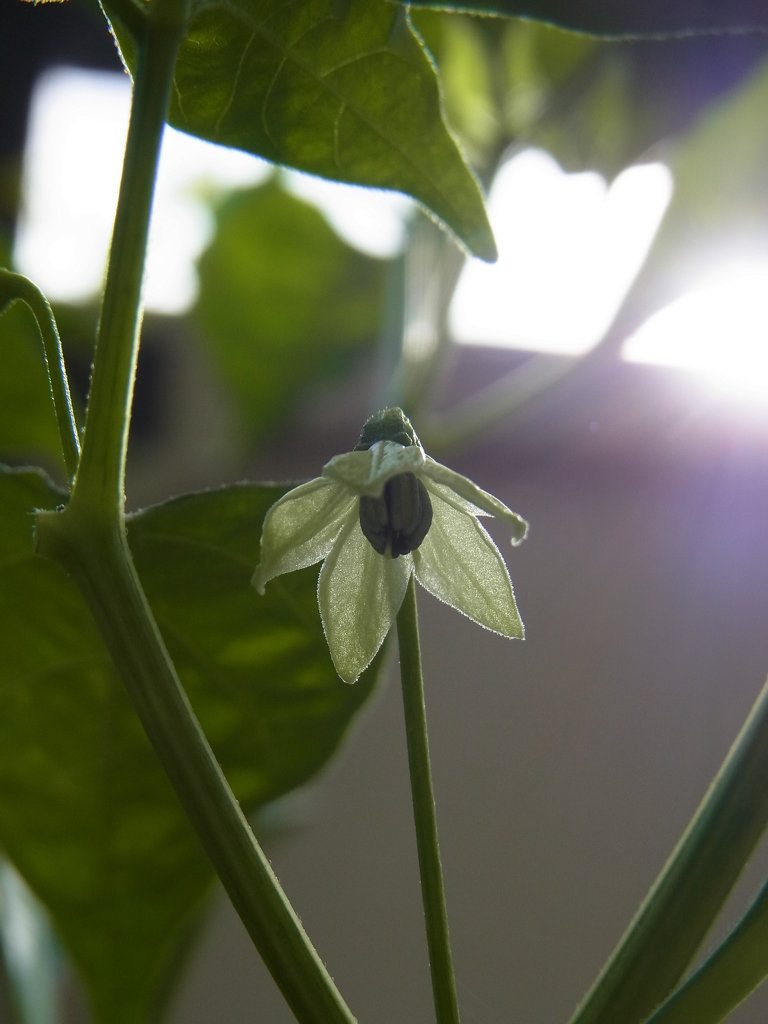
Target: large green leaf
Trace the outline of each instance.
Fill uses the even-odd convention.
[[[57,566],[32,555],[33,507],[53,508],[65,498],[36,470],[4,471],[0,476],[0,793],[0,844],[50,912],[59,935],[85,980],[97,1019],[105,1024],[135,1024],[146,1019],[184,929],[213,882],[211,870],[129,704],[87,610],[73,584]],[[137,567],[184,685],[241,804],[248,813],[304,781],[325,764],[375,683],[376,667],[353,688],[343,684],[332,669],[316,602],[316,567],[280,579],[260,598],[250,585],[264,513],[284,489],[273,486],[243,485],[178,499],[130,518],[129,536]]]
[[[235,195],[219,212],[216,237],[200,263],[200,298],[191,318],[238,403],[241,421],[251,430],[264,431],[277,425],[308,384],[345,373],[376,341],[381,328],[386,263],[365,256],[343,243],[317,209],[287,194],[274,182],[257,189]]]
[[[32,312],[22,302],[16,302],[0,311],[0,453],[7,458],[43,454],[53,459],[56,466],[61,464],[61,448],[52,398],[45,365],[42,342]],[[10,245],[0,231],[0,266],[10,267]]]
[[[617,38],[674,36],[700,33],[765,30],[768,25],[768,8],[761,0],[642,0],[530,0],[407,0],[412,6],[436,9],[519,17],[546,22],[576,31]]]
[[[438,82],[430,60],[412,31],[405,9],[383,0],[198,0],[177,59],[169,120],[177,128],[212,141],[251,152],[269,160],[338,181],[399,191],[412,195],[453,231],[475,255],[493,261],[496,251],[479,186],[443,120]],[[109,12],[129,64],[133,47],[117,17]]]

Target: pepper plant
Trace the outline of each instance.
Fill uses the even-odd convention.
[[[318,955],[252,832],[245,814],[310,778],[334,752],[351,718],[373,689],[386,634],[397,624],[424,908],[438,1024],[459,1022],[430,775],[414,581],[489,629],[522,638],[522,626],[504,559],[478,520],[495,515],[522,541],[527,524],[495,498],[428,456],[404,413],[392,407],[367,422],[356,450],[330,460],[319,477],[295,490],[253,483],[183,497],[137,514],[125,515],[124,485],[127,442],[142,320],[141,285],[163,125],[334,180],[405,192],[423,206],[459,248],[484,260],[496,258],[481,187],[445,121],[436,69],[405,5],[381,0],[104,0],[104,14],[133,78],[132,111],[85,418],[76,423],[57,326],[45,297],[32,281],[0,269],[0,310],[18,300],[30,309],[42,339],[67,483],[62,489],[36,469],[4,469],[0,478],[0,591],[9,644],[2,714],[4,760],[0,770],[0,840],[7,856],[47,908],[64,946],[84,979],[97,1021],[135,1024],[158,1017],[168,967],[189,933],[213,870],[295,1015],[302,1024],[349,1024],[355,1019]],[[721,1021],[768,973],[768,888],[723,943],[687,980],[685,974],[768,822],[768,691],[764,691],[704,801],[615,952],[574,1016],[572,1024],[663,1024]],[[516,15],[612,38],[767,30],[768,12],[752,0],[633,4],[630,0],[491,0],[438,5],[503,18]],[[72,758],[72,750],[96,748],[99,758]]]

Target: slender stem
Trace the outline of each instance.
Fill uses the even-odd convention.
[[[768,688],[767,682],[732,748],[687,829],[627,931],[572,1020],[572,1024],[635,1024],[648,1018],[678,984],[752,854],[768,822]]]
[[[140,297],[155,181],[176,53],[181,37],[183,22],[174,25],[154,22],[139,45],[132,108],[122,177],[93,366],[80,465],[72,497],[73,505],[84,501],[109,517],[123,512],[124,472],[141,318]]]
[[[647,1024],[689,1024],[692,1020],[699,1024],[719,1024],[745,1000],[768,976],[768,882],[766,882],[741,920],[717,948],[691,976],[659,1009]]]
[[[8,304],[16,299],[25,302],[35,317],[43,344],[48,375],[66,468],[70,481],[76,474],[80,453],[80,446],[59,334],[53,313],[47,300],[41,291],[25,277],[0,268],[0,312]]]
[[[106,529],[70,507],[61,512],[38,513],[36,535],[39,552],[55,559],[71,573],[89,606],[147,734],[202,844],[263,960],[301,1024],[354,1024],[355,1020],[319,958],[257,842],[196,719],[153,618],[131,560],[122,530]]]
[[[430,765],[414,579],[412,575],[397,619],[397,626],[408,754],[419,864],[437,1024],[458,1024],[459,1016],[438,840],[435,806]]]

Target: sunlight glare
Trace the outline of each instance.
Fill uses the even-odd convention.
[[[96,297],[102,285],[115,211],[130,107],[130,81],[127,75],[74,68],[57,68],[44,74],[36,85],[32,103],[24,162],[22,203],[13,256],[16,267],[37,282],[51,299],[80,304]],[[257,185],[273,171],[270,165],[250,155],[165,128],[147,258],[144,299],[147,310],[172,315],[184,314],[194,303],[198,288],[195,261],[210,241],[215,227],[212,200],[234,189]],[[414,204],[405,196],[340,185],[286,170],[283,179],[288,190],[316,206],[346,242],[374,256],[391,257],[405,245],[406,223]]]
[[[51,299],[77,303],[95,298],[102,285],[117,198],[130,105],[130,79],[123,74],[64,67],[45,72],[36,85],[32,102],[24,162],[21,211],[15,240],[14,261],[17,268],[35,280]],[[169,314],[181,314],[193,304],[198,287],[194,262],[211,238],[214,225],[209,199],[230,189],[251,186],[265,179],[272,170],[266,163],[244,153],[213,145],[166,127],[163,144],[149,244],[144,295],[147,310]]]
[[[531,148],[510,159],[498,172],[489,197],[489,212],[499,251],[499,260],[493,266],[471,259],[464,268],[452,302],[449,323],[456,342],[523,349],[556,354],[579,355],[589,350],[604,337],[646,256],[672,194],[672,176],[667,166],[657,163],[627,168],[609,186],[597,172],[566,174],[549,154]]]
[[[348,244],[371,256],[382,258],[392,258],[401,252],[406,242],[407,222],[414,208],[414,201],[403,194],[359,187],[327,180],[287,169],[283,174],[283,180],[288,191],[314,205],[321,211],[334,229]]]
[[[768,264],[733,268],[718,274],[702,287],[685,295],[653,315],[625,343],[622,355],[626,361],[678,368],[693,371],[705,377],[709,383],[740,398],[768,402]]]

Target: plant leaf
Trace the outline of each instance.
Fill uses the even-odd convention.
[[[211,885],[214,876],[129,703],[82,599],[60,567],[32,555],[33,507],[53,508],[65,499],[38,470],[6,470],[0,474],[0,720],[0,844],[47,909],[90,994],[96,1018],[105,1024],[137,1024],[146,1020],[181,937]],[[376,683],[375,667],[353,688],[341,683],[333,669],[316,606],[317,567],[275,581],[264,598],[249,585],[258,556],[260,528],[266,511],[285,489],[274,486],[243,485],[181,498],[129,518],[129,538],[139,572],[185,688],[239,801],[248,813],[305,781],[325,764]]]
[[[200,261],[200,298],[190,318],[235,398],[242,423],[252,432],[265,432],[276,427],[310,384],[343,375],[377,342],[383,315],[386,263],[358,253],[342,241],[315,208],[287,194],[274,182],[233,196],[219,211],[215,240]]]
[[[433,66],[411,28],[405,9],[384,0],[198,0],[178,55],[169,118],[174,127],[214,142],[251,152],[268,160],[338,181],[403,192],[413,196],[454,232],[472,253],[486,260],[496,260],[496,251],[480,188],[443,119],[438,81]],[[134,46],[124,27],[106,4],[126,62],[132,64]]]
[[[768,10],[761,0],[697,0],[696,4],[681,0],[645,0],[641,4],[635,0],[587,0],[578,4],[570,0],[409,0],[412,6],[479,14],[491,14],[542,21],[575,31],[616,38],[659,37],[704,33],[761,31],[768,27]]]

